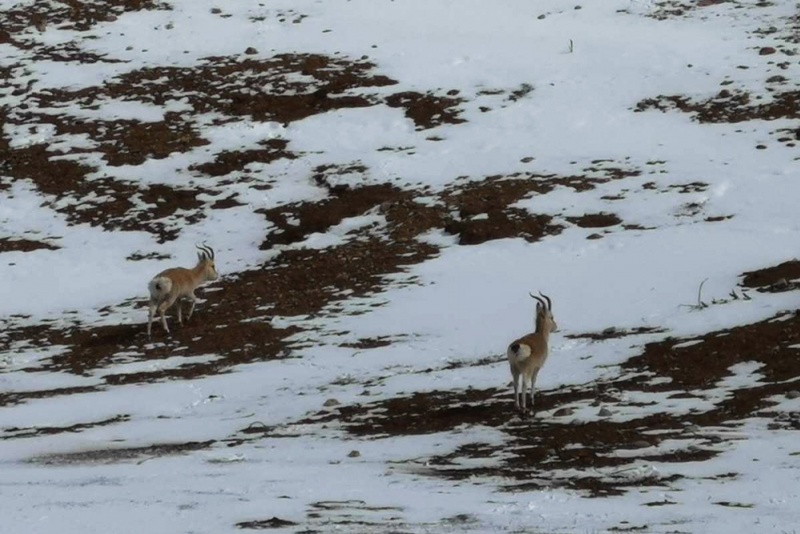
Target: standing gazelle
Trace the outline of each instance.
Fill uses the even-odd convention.
[[[516,408],[524,414],[526,413],[526,391],[530,386],[531,412],[534,405],[534,393],[537,376],[548,356],[548,342],[550,333],[557,331],[557,326],[552,313],[552,304],[550,298],[540,292],[541,298],[530,293],[531,297],[537,300],[535,325],[536,330],[516,340],[510,344],[507,351],[513,382]]]
[[[211,246],[198,246],[198,263],[190,269],[180,267],[167,269],[158,274],[150,281],[148,286],[150,295],[147,333],[149,338],[151,334],[151,327],[155,311],[159,312],[163,329],[169,334],[169,329],[166,321],[165,312],[180,299],[189,299],[191,303],[187,319],[188,320],[191,316],[195,307],[196,299],[194,292],[199,285],[206,281],[213,281],[219,277],[215,267],[215,254]],[[177,307],[179,324],[183,325],[181,306],[179,301]]]

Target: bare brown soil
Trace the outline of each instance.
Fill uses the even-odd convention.
[[[800,260],[791,260],[772,267],[762,269],[757,271],[747,272],[743,274],[742,286],[764,292],[781,292],[799,288],[798,280],[800,280]]]
[[[677,110],[688,113],[692,113],[696,121],[703,123],[736,123],[760,119],[764,120],[793,119],[800,118],[800,91],[790,91],[773,94],[770,102],[759,103],[761,96],[753,96],[746,92],[723,89],[715,97],[705,100],[694,100],[684,96],[660,96],[655,98],[643,100],[636,105],[635,110],[639,112],[654,109],[662,111]]]
[[[22,238],[0,238],[0,253],[7,252],[28,252],[41,249],[50,250],[57,250],[59,247],[50,243]]]

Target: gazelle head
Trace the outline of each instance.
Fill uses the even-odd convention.
[[[199,250],[198,255],[198,263],[197,267],[201,272],[205,280],[210,281],[216,280],[219,277],[215,267],[215,255],[214,251],[210,246],[204,245],[200,246],[196,245]]]
[[[552,303],[550,298],[540,292],[539,296],[529,293],[531,297],[537,300],[536,319],[537,331],[545,331],[549,333],[558,331],[558,326],[553,316],[552,309]]]

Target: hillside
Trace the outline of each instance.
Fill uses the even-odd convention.
[[[206,0],[2,1],[0,7],[0,443],[4,531],[32,533],[151,533],[290,532],[794,532],[800,522],[800,239],[800,8],[791,2],[614,0],[606,2],[447,0],[211,1]],[[192,266],[200,243],[214,247],[220,279],[199,289],[200,303],[189,322],[146,335],[148,280],[167,267]],[[534,418],[515,414],[505,350],[509,342],[532,329],[536,291],[550,295],[560,330],[551,337],[549,360],[539,376]]]

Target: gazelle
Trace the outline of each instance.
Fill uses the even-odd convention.
[[[550,333],[557,331],[557,326],[552,313],[552,303],[550,298],[540,292],[541,298],[530,293],[531,297],[537,300],[535,324],[536,331],[519,338],[510,344],[507,351],[513,382],[516,408],[524,414],[526,410],[526,391],[530,386],[531,410],[533,410],[535,385],[538,373],[546,361],[548,354],[548,343]]]
[[[215,267],[215,253],[211,247],[205,245],[196,247],[200,250],[198,254],[198,263],[190,269],[180,267],[167,269],[158,274],[150,281],[148,286],[150,295],[147,333],[149,338],[151,334],[151,328],[155,312],[159,312],[163,329],[169,334],[169,329],[166,321],[165,312],[180,299],[189,299],[191,303],[187,318],[187,320],[191,317],[196,303],[194,292],[202,282],[215,280],[219,277]],[[178,322],[182,325],[182,313],[180,301],[178,304]]]

